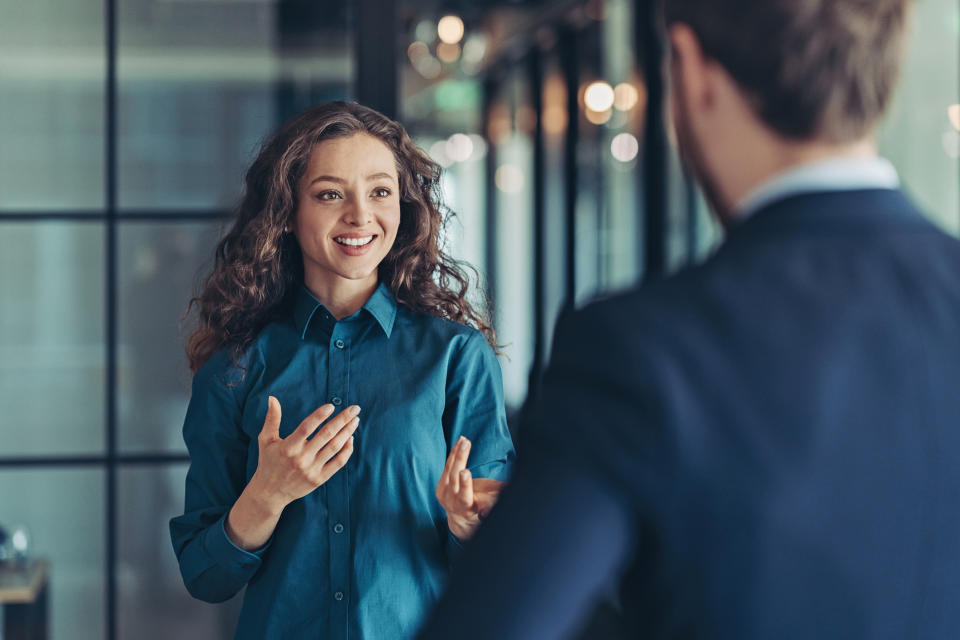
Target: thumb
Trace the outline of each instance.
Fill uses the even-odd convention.
[[[263,428],[260,435],[264,438],[270,440],[280,438],[279,429],[281,421],[281,407],[279,401],[273,396],[268,396],[268,408]]]

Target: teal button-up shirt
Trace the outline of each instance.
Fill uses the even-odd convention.
[[[268,325],[246,352],[238,369],[224,351],[213,356],[195,375],[183,433],[192,460],[186,479],[185,514],[170,521],[171,535],[186,587],[194,597],[213,602],[225,600],[247,585],[236,638],[396,640],[412,636],[426,611],[441,593],[457,543],[448,530],[445,513],[434,493],[451,446],[463,434],[473,442],[468,466],[474,476],[505,480],[514,452],[505,418],[500,363],[480,332],[461,324],[416,313],[398,304],[383,283],[358,313],[338,321],[303,288],[287,318]],[[282,403],[281,437],[286,437],[315,408],[330,401],[341,409],[354,403],[362,407],[354,452],[346,466],[314,492],[287,506],[269,543],[253,554],[236,547],[225,535],[223,520],[257,467],[258,440],[271,394]]]

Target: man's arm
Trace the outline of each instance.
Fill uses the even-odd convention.
[[[632,523],[625,503],[588,474],[570,467],[557,467],[545,462],[523,461],[489,517],[457,563],[447,591],[436,608],[433,617],[419,637],[423,640],[530,640],[567,638],[577,631],[596,600],[625,563],[633,543]]]

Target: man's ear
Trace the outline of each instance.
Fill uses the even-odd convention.
[[[705,106],[710,106],[715,98],[708,73],[708,62],[704,55],[700,42],[693,30],[687,24],[677,23],[670,26],[668,30],[669,39],[672,47],[673,60],[672,65],[674,71],[672,81],[679,84],[678,89],[682,91],[688,109],[699,109]]]

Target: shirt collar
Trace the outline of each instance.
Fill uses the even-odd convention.
[[[736,208],[736,218],[739,222],[768,205],[774,202],[799,193],[872,189],[898,189],[899,180],[896,170],[889,161],[881,157],[836,157],[794,167],[778,174],[761,184],[742,199]]]
[[[300,338],[304,339],[311,324],[318,323],[321,329],[331,335],[337,322],[333,316],[310,292],[305,285],[301,285],[293,305],[293,319]],[[349,321],[354,319],[365,312],[374,318],[389,339],[391,335],[397,313],[397,302],[385,283],[381,282],[359,312],[341,321]]]

